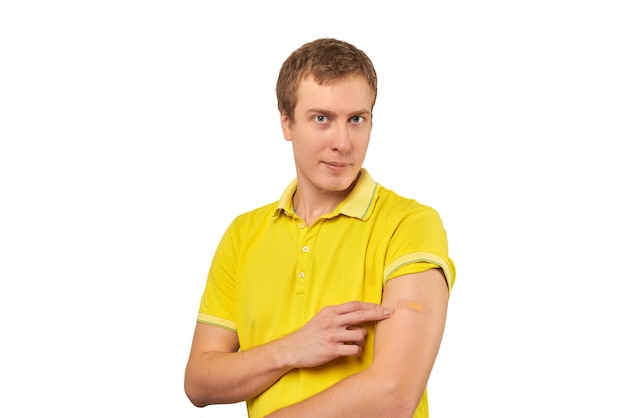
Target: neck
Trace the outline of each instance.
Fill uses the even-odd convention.
[[[314,199],[306,199],[301,191],[297,190],[293,197],[293,207],[294,211],[299,217],[303,219],[306,224],[309,225],[317,219],[335,210],[339,204],[340,204],[344,197],[339,198],[339,197],[330,198],[322,200]]]
[[[358,176],[348,189],[342,191],[336,192],[313,190],[309,190],[305,187],[301,187],[299,184],[297,189],[293,196],[292,201],[294,211],[308,226],[317,219],[334,211],[353,189],[358,179]]]

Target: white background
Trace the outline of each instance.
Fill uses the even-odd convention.
[[[380,77],[371,148],[365,164],[377,182],[438,209],[447,229],[459,278],[451,296],[448,326],[429,386],[432,417],[624,417],[625,359],[623,289],[626,227],[624,217],[626,82],[626,16],[618,1],[375,1],[350,2],[232,1],[127,1],[7,1],[0,4],[0,321],[3,342],[0,349],[1,417],[90,416],[246,417],[244,404],[195,409],[183,394],[183,374],[204,281],[218,240],[233,216],[276,199],[294,175],[290,148],[281,135],[273,85],[283,59],[304,42],[329,35],[349,41],[370,54]]]

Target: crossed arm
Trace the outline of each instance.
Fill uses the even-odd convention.
[[[378,321],[374,346],[375,354],[371,366],[362,372],[353,375],[317,395],[274,413],[271,417],[314,417],[411,416],[419,403],[432,369],[444,331],[447,310],[448,290],[445,279],[439,269],[397,277],[387,283],[381,305],[353,302],[326,308],[299,330],[283,338],[252,349],[240,352],[236,333],[231,331],[203,324],[197,324],[185,377],[185,391],[194,405],[203,406],[214,403],[228,403],[241,401],[258,395],[274,383],[285,373],[293,368],[314,367],[341,356],[360,354],[366,331],[356,325],[371,321]],[[393,307],[393,315],[385,311],[385,307]]]

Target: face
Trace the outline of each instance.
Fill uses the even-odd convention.
[[[296,104],[292,121],[285,115],[280,116],[284,138],[292,142],[299,189],[309,190],[315,193],[342,193],[348,190],[356,178],[362,166],[369,142],[372,125],[372,112],[373,100],[371,88],[363,77],[351,76],[323,85],[317,84],[311,76],[302,80],[296,94]]]

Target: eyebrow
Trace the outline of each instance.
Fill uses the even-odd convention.
[[[305,113],[308,114],[318,113],[335,117],[337,116],[337,113],[332,111],[321,108],[312,108],[307,110]],[[371,111],[367,110],[358,110],[360,111],[351,112],[350,115],[352,116],[361,115],[365,115],[369,116],[371,115]]]

